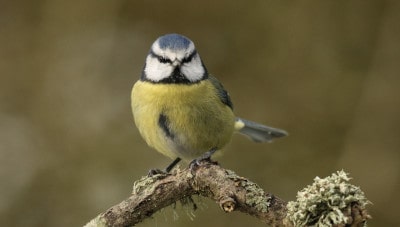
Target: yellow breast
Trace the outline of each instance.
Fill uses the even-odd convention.
[[[198,157],[207,151],[213,148],[220,149],[229,142],[233,133],[235,118],[232,110],[219,99],[216,89],[207,79],[198,83],[189,85],[185,84],[155,84],[143,81],[136,82],[132,90],[132,109],[135,122],[141,134],[147,143],[158,151],[171,158],[179,157],[185,160],[190,161]],[[169,129],[173,136],[167,136],[164,130],[160,127],[159,120],[162,113],[168,120]]]

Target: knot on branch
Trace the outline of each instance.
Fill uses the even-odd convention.
[[[224,197],[219,200],[219,204],[222,210],[228,213],[229,213],[235,210],[236,203],[234,199],[230,197]]]

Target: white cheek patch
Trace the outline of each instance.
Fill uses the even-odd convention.
[[[196,55],[190,62],[186,63],[184,63],[181,67],[181,71],[185,76],[186,78],[192,82],[195,82],[201,80],[205,72],[205,70],[201,62],[199,55]]]
[[[170,76],[175,68],[169,64],[160,63],[157,58],[152,57],[148,56],[146,60],[146,65],[144,70],[147,78],[152,81],[157,82]]]

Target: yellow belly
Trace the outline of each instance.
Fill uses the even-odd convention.
[[[147,143],[161,153],[171,158],[179,157],[188,161],[193,160],[212,148],[220,149],[226,145],[231,139],[234,129],[235,118],[232,110],[220,101],[215,88],[209,81],[205,80],[198,83],[190,85],[178,84],[153,84],[148,82],[140,81],[136,82],[132,90],[132,109],[136,126]],[[168,119],[170,131],[174,134],[173,138],[168,137],[163,129],[159,126],[159,120],[160,114],[165,115]]]

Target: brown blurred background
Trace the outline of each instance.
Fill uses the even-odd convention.
[[[193,40],[209,71],[221,80],[231,94],[237,115],[273,126],[286,129],[291,135],[272,144],[255,144],[243,137],[236,135],[219,160],[223,166],[253,180],[267,190],[287,200],[294,200],[297,191],[311,183],[315,176],[323,177],[342,169],[351,174],[353,184],[360,186],[374,205],[369,206],[373,219],[368,226],[395,226],[400,224],[398,217],[400,160],[399,155],[400,137],[400,1],[359,1],[313,1],[267,0],[245,1],[163,1],[159,0],[133,1],[122,0],[40,1],[0,1],[0,226],[81,226],[98,214],[128,196],[134,181],[147,173],[150,168],[165,166],[171,161],[147,147],[133,124],[130,107],[130,89],[139,76],[149,47],[158,36],[173,32],[184,34]],[[138,226],[264,226],[257,220],[241,213],[225,214],[211,201],[202,198],[193,222],[185,209],[178,205],[177,209],[167,208]]]

